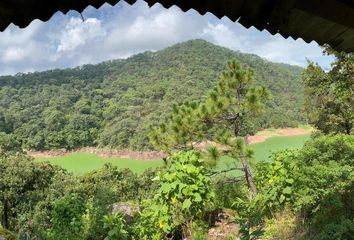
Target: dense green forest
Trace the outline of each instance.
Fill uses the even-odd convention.
[[[215,81],[215,85],[204,97],[171,106],[165,118],[153,124],[148,133],[152,145],[168,154],[162,167],[148,170],[138,175],[127,169],[120,169],[109,164],[100,169],[77,176],[47,162],[39,162],[26,154],[16,134],[0,133],[0,239],[11,240],[43,240],[182,240],[352,240],[354,235],[354,107],[353,103],[354,81],[354,54],[334,53],[336,58],[331,70],[326,72],[313,62],[303,71],[302,81],[305,91],[304,105],[311,122],[318,128],[301,149],[289,149],[274,153],[269,161],[252,164],[254,153],[247,142],[247,135],[253,131],[252,122],[259,121],[269,114],[266,109],[275,100],[268,94],[272,87],[261,86],[253,69],[235,60],[228,61],[221,74]],[[82,117],[93,117],[93,109],[99,113],[98,101],[94,104],[88,100],[79,99],[70,110],[77,119],[69,124],[79,124]],[[58,104],[47,114],[56,113],[48,120],[58,120],[66,100],[59,98],[51,104]],[[224,157],[229,157],[234,163],[227,169],[219,169],[215,166]],[[193,145],[209,138],[219,144],[200,149]],[[136,93],[142,94],[148,92],[141,87]],[[104,97],[98,93],[93,95],[91,99]],[[123,101],[137,100],[126,96]],[[205,44],[198,41],[187,44]],[[80,140],[72,138],[73,143]],[[58,94],[54,91],[47,95]],[[229,174],[236,170],[238,174]]]
[[[145,52],[124,60],[116,60],[94,65],[86,65],[72,69],[56,70],[0,77],[0,132],[14,135],[24,148],[37,150],[61,148],[71,149],[86,146],[117,147],[136,149],[148,149],[152,147],[148,140],[148,127],[166,119],[172,105],[202,98],[214,87],[220,73],[223,69],[226,61],[234,59],[255,70],[256,85],[261,85],[267,87],[273,97],[266,103],[265,116],[255,121],[249,119],[251,133],[261,128],[274,127],[290,127],[306,122],[306,117],[302,110],[303,92],[301,81],[301,68],[284,64],[271,63],[255,55],[245,54],[214,45],[202,40],[194,40],[179,44],[157,52]]]

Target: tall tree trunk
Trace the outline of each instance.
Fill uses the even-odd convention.
[[[245,176],[245,177],[248,187],[250,190],[253,196],[255,196],[257,193],[257,189],[255,184],[254,181],[250,168],[249,163],[246,156],[241,156],[241,158],[243,169]]]
[[[251,172],[249,163],[247,158],[242,152],[241,158],[243,169],[248,186],[248,187],[254,197],[257,193],[257,189]],[[247,148],[249,144],[248,138],[249,140],[249,136],[248,135],[244,137],[244,141],[246,145]]]
[[[6,199],[3,202],[3,212],[2,221],[2,225],[5,229],[9,229],[8,213],[9,209],[8,208],[8,203]]]

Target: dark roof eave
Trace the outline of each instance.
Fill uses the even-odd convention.
[[[151,7],[158,2],[167,9],[174,5],[185,11],[193,9],[203,15],[208,12],[212,13],[219,18],[226,16],[233,21],[237,21],[247,28],[253,26],[261,31],[266,30],[272,34],[278,33],[287,39],[290,35],[293,39],[301,38],[307,42],[315,41],[322,45],[326,43],[330,45],[335,49],[339,51],[354,52],[354,0],[239,0],[195,0],[191,1],[179,0],[145,0]],[[4,31],[11,22],[22,28],[28,26],[34,19],[38,19],[42,21],[48,21],[55,13],[59,11],[65,14],[70,10],[74,10],[81,12],[88,6],[99,8],[105,3],[113,5],[117,4],[121,0],[53,0],[49,1],[27,0],[0,1],[0,31]],[[126,0],[127,3],[132,4],[137,0]]]

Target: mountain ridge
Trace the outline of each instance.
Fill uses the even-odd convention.
[[[48,71],[0,77],[0,132],[14,134],[24,147],[32,149],[71,148],[86,146],[97,146],[126,147],[136,149],[150,148],[147,140],[148,126],[165,119],[173,103],[180,104],[187,100],[191,101],[200,99],[214,86],[227,61],[233,59],[239,61],[244,65],[255,69],[256,84],[268,86],[274,98],[269,102],[265,116],[260,121],[251,123],[255,131],[267,127],[290,127],[305,122],[305,117],[302,111],[302,101],[303,95],[300,76],[302,68],[295,66],[270,62],[256,55],[238,52],[198,39],[176,44],[156,52],[147,51],[125,59],[111,60],[96,64],[89,64],[74,68],[48,70]]]
[[[13,74],[8,74],[0,75],[0,79],[2,77],[16,77],[25,75],[30,74],[35,74],[49,72],[65,70],[72,70],[81,69],[89,66],[93,66],[103,64],[107,64],[119,62],[123,62],[139,55],[150,54],[154,55],[153,54],[157,52],[160,52],[169,48],[172,48],[179,45],[186,44],[192,42],[202,42],[208,44],[210,44],[216,47],[224,49],[239,54],[244,55],[248,55],[253,57],[258,58],[266,62],[271,63],[278,65],[282,65],[296,69],[300,71],[301,71],[305,68],[302,67],[297,65],[284,62],[275,62],[262,57],[256,54],[252,53],[243,52],[238,50],[233,50],[224,46],[209,42],[206,40],[197,38],[197,39],[188,40],[186,41],[174,44],[173,45],[160,50],[147,50],[142,52],[136,53],[130,56],[125,58],[121,58],[111,59],[103,61],[96,63],[89,63],[76,66],[72,67],[60,68],[53,68],[45,70],[29,72],[20,72]]]

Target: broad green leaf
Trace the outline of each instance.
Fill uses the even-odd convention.
[[[192,203],[190,199],[187,199],[183,202],[182,209],[186,209],[190,208],[190,207]]]
[[[287,187],[283,189],[283,193],[286,194],[290,195],[292,193],[292,189],[289,187]]]
[[[290,184],[293,184],[294,183],[294,179],[286,179],[286,182]]]
[[[195,196],[195,201],[197,202],[201,202],[202,200],[202,198],[199,193],[196,193]]]

